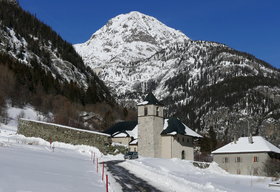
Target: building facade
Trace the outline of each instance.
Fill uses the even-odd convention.
[[[133,123],[125,122],[118,123],[110,128],[104,131],[104,133],[111,134],[113,142],[119,142],[129,141],[128,145],[131,151],[136,151],[137,149],[139,155],[146,157],[161,158],[177,158],[189,160],[194,160],[194,155],[193,144],[194,138],[201,138],[201,136],[194,131],[189,128],[178,119],[176,118],[165,119],[163,116],[163,104],[157,100],[153,94],[149,93],[146,97],[142,103],[138,103],[138,120]]]
[[[213,156],[213,160],[218,163],[221,168],[232,174],[250,175],[265,176],[264,164],[267,160],[271,160],[275,159],[279,160],[280,154],[280,149],[270,143],[263,138],[259,136],[249,137],[242,137],[212,152]]]

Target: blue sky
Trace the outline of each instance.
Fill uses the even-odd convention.
[[[108,20],[120,14],[125,14],[134,11],[138,11],[144,14],[155,17],[160,21],[168,26],[181,31],[187,36],[193,40],[202,40],[213,41],[225,44],[234,49],[252,54],[256,57],[267,62],[277,68],[280,68],[280,0],[236,0],[232,1],[226,0],[198,0],[194,1],[184,0],[143,0],[139,1],[131,0],[104,0],[100,1],[88,0],[75,1],[69,0],[19,0],[20,7],[33,14],[39,19],[53,28],[64,39],[73,44],[83,43],[89,39],[93,33],[106,24]]]

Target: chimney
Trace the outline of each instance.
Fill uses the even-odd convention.
[[[251,132],[250,134],[250,144],[252,144],[253,143],[252,134]]]
[[[234,144],[236,144],[236,134],[234,134]]]

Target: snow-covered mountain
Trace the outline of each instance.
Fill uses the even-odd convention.
[[[100,78],[111,88],[112,94],[120,98],[127,98],[127,95],[132,93],[143,94],[149,90],[153,90],[158,98],[163,99],[171,95],[174,97],[179,94],[185,94],[186,91],[167,82],[173,79],[180,74],[185,76],[184,84],[188,83],[198,84],[202,75],[207,76],[207,79],[203,85],[210,85],[225,79],[220,75],[227,73],[234,67],[241,72],[234,73],[234,76],[243,76],[241,68],[247,67],[252,71],[252,75],[265,74],[269,76],[276,71],[271,66],[267,65],[251,56],[238,52],[223,44],[205,41],[194,41],[190,39],[180,31],[168,27],[153,17],[134,11],[127,14],[123,14],[109,20],[107,24],[93,34],[91,38],[85,43],[74,45],[77,52],[82,56],[84,63],[90,67],[98,73]],[[186,103],[187,98],[179,101],[180,102]]]
[[[136,11],[134,11],[127,14],[122,14],[108,21],[106,25],[94,33],[88,41],[82,44],[73,45],[77,51],[83,58],[85,63],[92,68],[102,68],[108,64],[117,63],[129,63],[148,58],[160,50],[169,46],[171,44],[186,41],[190,39],[180,31],[168,27],[153,17],[145,15]]]
[[[280,139],[276,138],[274,132],[268,132],[272,127],[280,129],[280,110],[277,110],[280,102],[280,86],[278,82],[280,78],[279,70],[250,54],[235,50],[223,44],[209,41],[193,41],[179,31],[169,28],[154,18],[137,12],[132,12],[128,14],[118,16],[112,19],[103,27],[92,35],[90,39],[83,44],[75,45],[77,52],[82,56],[84,63],[99,72],[99,76],[111,90],[111,92],[119,102],[131,100],[138,101],[149,91],[153,91],[156,97],[164,102],[167,116],[175,114],[191,127],[199,131],[206,130],[212,125],[218,133],[218,137],[223,139],[225,134],[230,138],[235,132],[241,135],[247,127],[249,120],[252,127],[252,133],[267,136],[268,140],[276,145],[280,144]],[[240,82],[241,77],[243,82]]]

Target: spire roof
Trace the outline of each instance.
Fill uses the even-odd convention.
[[[149,92],[145,99],[144,98],[144,102],[140,103],[138,103],[138,107],[140,105],[146,105],[150,104],[164,106],[164,104],[156,99],[152,92]]]

